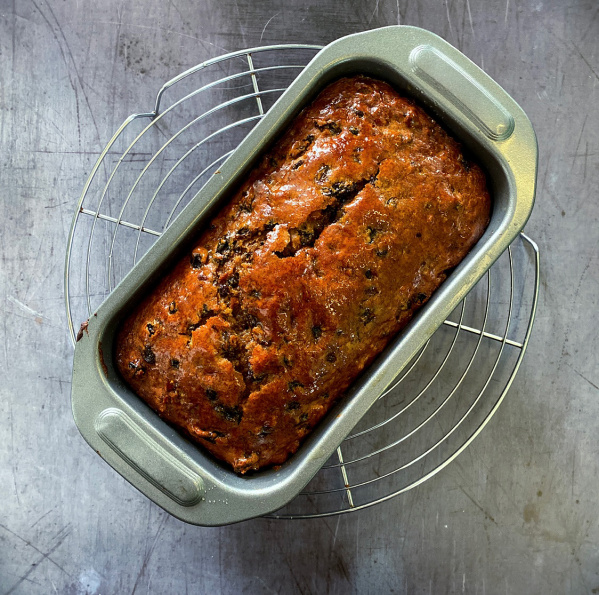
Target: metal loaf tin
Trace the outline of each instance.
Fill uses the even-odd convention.
[[[92,316],[75,349],[72,388],[72,406],[76,423],[84,438],[109,464],[150,499],[181,520],[200,525],[220,525],[259,516],[278,509],[292,499],[318,471],[366,411],[524,227],[533,207],[537,165],[537,146],[534,131],[525,113],[493,80],[456,49],[435,34],[414,27],[394,26],[348,36],[321,50],[219,170],[221,175],[212,177],[181,214]],[[339,77],[360,73],[384,79],[406,94],[412,96],[461,141],[487,171],[493,198],[492,220],[484,236],[403,332],[392,342],[305,441],[298,452],[277,470],[271,469],[240,478],[165,423],[128,388],[115,369],[112,356],[115,333],[122,318],[199,233],[261,155],[305,105],[326,85]]]

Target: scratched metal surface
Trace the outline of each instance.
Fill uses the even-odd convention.
[[[551,1],[409,0],[288,2],[153,0],[136,3],[125,0],[53,2],[0,0],[0,301],[2,308],[0,339],[0,593],[168,593],[191,592],[254,593],[443,592],[496,593],[599,593],[599,458],[596,426],[599,415],[599,345],[595,321],[599,288],[599,45],[599,8],[595,1]],[[296,41],[321,44],[345,34],[398,22],[429,28],[457,46],[508,90],[530,115],[540,140],[538,203],[526,230],[541,245],[542,287],[535,331],[520,374],[494,420],[463,456],[435,478],[399,498],[363,512],[325,520],[292,522],[257,520],[215,530],[187,526],[164,513],[108,468],[82,441],[71,417],[69,392],[72,350],[66,331],[62,286],[63,258],[72,209],[84,181],[106,140],[129,113],[150,107],[159,84],[188,67],[223,52],[260,44]]]

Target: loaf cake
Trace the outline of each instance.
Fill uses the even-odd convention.
[[[125,320],[116,338],[116,364],[129,386],[160,415],[237,472],[244,473],[283,463],[381,350],[406,325],[482,235],[489,221],[491,203],[483,170],[465,157],[459,144],[421,108],[382,81],[360,76],[338,80],[323,90],[270,149],[185,255]]]

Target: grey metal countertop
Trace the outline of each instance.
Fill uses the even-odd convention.
[[[0,346],[0,594],[9,593],[369,593],[580,593],[599,592],[599,443],[596,429],[599,416],[599,346],[596,328],[599,285],[599,8],[595,2],[435,0],[287,2],[228,0],[194,3],[189,0],[161,2],[0,0],[0,298],[3,309]],[[212,56],[255,45],[291,42],[323,44],[345,34],[396,23],[426,27],[448,40],[496,79],[525,109],[537,131],[540,152],[537,204],[525,231],[540,245],[542,262],[541,289],[536,325],[521,368],[506,399],[487,428],[459,458],[438,475],[408,493],[370,509],[324,520],[296,521],[255,520],[214,530],[186,525],[156,507],[109,468],[80,438],[69,409],[72,348],[67,332],[63,300],[63,258],[74,206],[85,180],[105,143],[128,114],[152,107],[156,91],[167,79]]]

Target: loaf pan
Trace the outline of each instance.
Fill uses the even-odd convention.
[[[72,404],[75,421],[83,437],[113,468],[158,505],[185,522],[209,526],[235,522],[269,513],[288,503],[318,471],[367,410],[519,233],[533,208],[537,166],[537,146],[534,131],[525,113],[493,80],[456,49],[436,35],[415,27],[394,26],[348,36],[334,42],[320,51],[220,169],[220,174],[211,178],[179,216],[90,318],[76,345],[73,369]],[[364,74],[386,80],[403,93],[414,98],[464,145],[487,172],[493,199],[492,218],[484,236],[404,330],[390,344],[304,442],[299,450],[283,466],[240,477],[164,422],[121,380],[114,363],[114,340],[120,321],[195,239],[257,161],[260,155],[283,131],[300,110],[328,84],[342,76]]]

